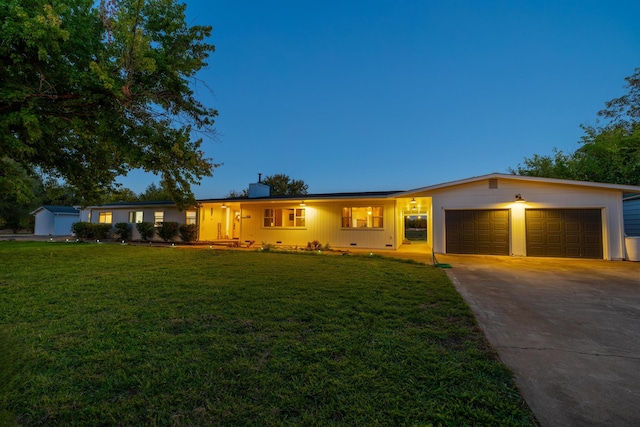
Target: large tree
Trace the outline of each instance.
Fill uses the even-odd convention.
[[[285,174],[273,174],[275,175],[268,176],[262,180],[263,183],[271,186],[271,195],[303,195],[307,194],[308,186],[303,180],[296,180],[291,178]]]
[[[98,5],[95,0],[3,0],[0,6],[0,191],[13,193],[18,200],[31,198],[32,194],[28,180],[21,179],[25,170],[29,176],[39,171],[65,180],[82,198],[84,204],[100,202],[116,185],[116,178],[136,168],[160,174],[162,184],[181,208],[196,202],[190,187],[204,176],[210,176],[216,165],[201,151],[202,137],[212,135],[216,110],[206,106],[195,97],[196,73],[207,65],[205,61],[215,48],[206,41],[212,28],[207,26],[190,26],[185,21],[185,5],[172,0],[101,0]]]
[[[567,153],[557,150],[551,155],[535,155],[531,158],[524,158],[524,164],[510,170],[514,174],[571,179],[634,185],[640,185],[640,68],[631,76],[626,78],[626,94],[605,103],[605,108],[597,113],[601,120],[595,125],[583,125],[584,134],[581,139],[581,144],[575,152]]]

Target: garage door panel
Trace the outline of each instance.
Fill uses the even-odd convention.
[[[590,258],[603,259],[602,221],[600,209],[526,209],[525,215],[527,256],[536,256]]]
[[[446,252],[451,253],[509,255],[509,210],[446,210],[445,215],[446,243]],[[465,233],[455,233],[459,229],[463,229]]]

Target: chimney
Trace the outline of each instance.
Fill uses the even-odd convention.
[[[271,195],[271,189],[270,185],[261,182],[261,173],[258,173],[258,183],[253,183],[249,184],[249,188],[248,195],[249,198],[270,197]]]

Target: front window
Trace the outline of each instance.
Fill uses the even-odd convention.
[[[111,224],[112,222],[112,212],[100,212],[99,214],[98,223],[105,224]]]
[[[371,206],[369,207],[344,207],[342,210],[342,228],[383,228],[383,206]]]
[[[196,224],[196,220],[197,212],[194,210],[189,210],[191,211],[186,211],[186,219],[185,223],[188,224]]]
[[[287,227],[291,228],[300,227],[305,227],[306,225],[305,208],[279,208],[275,209],[265,209],[264,214],[263,227]]]
[[[164,222],[164,212],[162,211],[158,211],[154,212],[154,222],[156,227],[162,226],[161,225],[161,223]]]
[[[130,211],[129,214],[129,223],[139,223],[143,222],[143,212],[141,211]]]

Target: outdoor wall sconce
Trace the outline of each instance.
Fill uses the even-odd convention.
[[[518,203],[523,203],[527,201],[522,197],[520,193],[519,193],[515,195],[515,202]]]
[[[223,203],[221,207],[222,209],[226,209],[227,207],[225,203]]]
[[[301,207],[305,207],[306,205],[304,201],[300,201],[302,202],[299,204]]]
[[[416,198],[412,198],[410,202],[410,204],[415,204],[418,202],[414,199]]]

